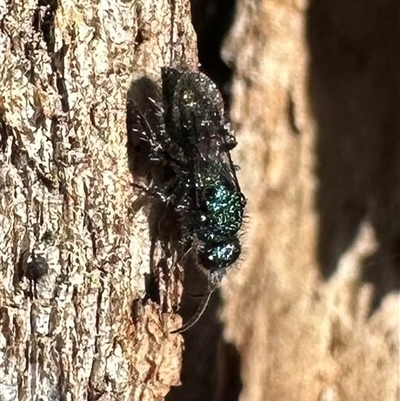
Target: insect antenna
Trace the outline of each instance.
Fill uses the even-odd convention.
[[[199,305],[195,314],[180,328],[171,332],[171,334],[180,333],[182,333],[186,331],[197,323],[203,314],[205,310],[214,291],[214,289],[210,289],[206,295],[204,295]]]

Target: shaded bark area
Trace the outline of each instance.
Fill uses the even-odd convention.
[[[224,97],[229,103],[230,97],[230,87],[232,76],[232,66],[227,65],[225,61],[222,59],[221,50],[223,42],[232,24],[235,13],[235,0],[191,0],[193,26],[196,32],[198,40],[198,49],[199,61],[203,70],[216,82]]]
[[[393,16],[396,4],[390,0],[378,3],[361,1],[350,4],[326,1],[318,2],[311,2],[307,15],[307,38],[310,50],[309,93],[313,113],[318,125],[318,133],[316,153],[318,158],[317,173],[320,184],[317,196],[317,206],[320,218],[320,233],[318,255],[323,275],[327,279],[334,271],[341,254],[351,245],[362,221],[367,219],[373,226],[378,244],[377,250],[364,262],[363,275],[365,280],[375,285],[374,307],[378,307],[382,299],[388,292],[399,289],[400,262],[399,185],[399,98],[397,89],[399,60],[395,55],[398,48],[397,21]]]
[[[216,290],[201,320],[192,328],[183,334],[185,348],[183,353],[181,377],[181,386],[173,387],[166,398],[167,401],[208,400],[220,399],[233,401],[237,400],[241,387],[239,357],[235,348],[225,343],[222,334],[222,327],[219,317],[221,302],[220,290]],[[209,0],[205,1],[191,0],[192,22],[197,35],[200,69],[213,79],[222,93],[225,105],[229,109],[231,98],[231,86],[232,70],[221,57],[221,49],[223,42],[233,20],[235,9],[235,1],[229,0],[219,1]],[[206,285],[203,275],[193,269],[185,272],[184,290],[181,307],[179,312],[185,320],[189,319],[196,311],[199,300],[193,298],[189,294],[200,294],[206,292]]]

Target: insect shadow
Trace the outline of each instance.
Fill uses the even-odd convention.
[[[150,239],[150,272],[145,275],[146,294],[141,301],[144,305],[149,299],[160,305],[163,311],[168,311],[166,300],[162,302],[161,292],[163,286],[168,293],[168,287],[175,278],[181,273],[177,267],[178,263],[185,270],[195,270],[191,259],[187,257],[180,241],[182,234],[181,226],[179,222],[179,216],[172,204],[160,199],[150,188],[165,188],[174,177],[174,172],[161,160],[155,160],[152,156],[153,146],[148,142],[140,139],[142,131],[147,130],[158,132],[164,124],[163,117],[158,106],[162,101],[161,87],[148,77],[142,77],[132,82],[127,98],[127,148],[129,168],[133,178],[134,186],[140,195],[133,205],[134,211],[144,208],[148,220]]]
[[[206,293],[202,298],[197,311],[181,328],[172,333],[183,332],[195,325],[203,313],[213,292],[217,289],[228,270],[237,260],[241,251],[241,247],[238,233],[242,225],[246,200],[240,189],[230,152],[237,144],[223,105],[222,96],[211,79],[201,72],[163,66],[161,70],[161,86],[146,77],[134,81],[128,93],[127,110],[128,150],[129,165],[134,178],[134,185],[149,202],[149,222],[151,241],[151,274],[156,274],[150,282],[157,283],[157,268],[168,265],[168,260],[172,260],[174,268],[178,261],[187,275],[192,269],[181,265],[195,264],[207,278],[208,282]],[[156,250],[160,244],[162,252],[158,265],[154,265]],[[164,269],[165,285],[173,275]],[[141,199],[140,207],[146,205]],[[161,280],[157,289],[161,289]]]

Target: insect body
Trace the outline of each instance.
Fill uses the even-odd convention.
[[[160,112],[163,117],[163,129],[156,132],[144,129],[141,139],[151,144],[151,158],[160,163],[168,172],[168,181],[160,188],[153,188],[163,201],[172,204],[179,217],[183,243],[187,249],[193,250],[198,263],[208,275],[209,290],[194,317],[176,332],[183,332],[197,322],[204,310],[212,291],[219,285],[227,270],[239,257],[241,249],[238,233],[242,224],[245,203],[245,199],[240,189],[235,168],[230,155],[230,150],[236,146],[236,141],[232,133],[224,110],[222,97],[215,84],[204,74],[191,71],[182,71],[172,68],[162,68],[162,86],[163,108]]]

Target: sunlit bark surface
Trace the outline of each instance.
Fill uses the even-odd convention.
[[[178,386],[182,348],[182,337],[168,333],[181,324],[170,308],[178,303],[178,293],[164,294],[167,299],[162,310],[157,303],[148,302],[142,307],[140,300],[145,294],[144,274],[149,272],[149,238],[147,218],[143,210],[135,211],[132,206],[135,196],[127,161],[127,95],[132,81],[146,74],[157,80],[162,65],[196,64],[195,37],[190,21],[190,6],[184,1],[104,1],[100,2],[62,0],[58,1],[26,1],[0,2],[0,391],[0,400],[162,400],[172,384]]]

